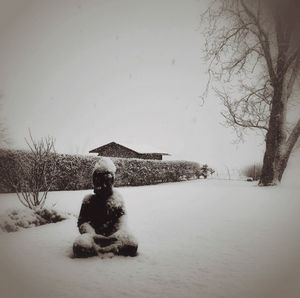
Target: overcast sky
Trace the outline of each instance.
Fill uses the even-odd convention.
[[[35,138],[50,135],[56,138],[56,147],[58,152],[87,154],[89,150],[112,141],[145,145],[170,153],[174,159],[193,160],[219,167],[238,167],[262,159],[263,141],[261,137],[254,135],[248,137],[245,144],[233,145],[235,135],[232,130],[222,126],[221,105],[212,93],[202,107],[200,98],[207,82],[206,71],[207,66],[202,58],[203,40],[201,33],[200,15],[207,6],[204,0],[150,0],[0,0],[0,83],[2,112],[13,146],[19,148],[25,148],[24,138],[30,128]]]

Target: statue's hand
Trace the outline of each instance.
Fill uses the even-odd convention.
[[[94,237],[94,242],[98,245],[102,247],[106,247],[110,245],[111,245],[117,241],[117,238],[113,237],[106,237],[101,235],[97,235],[95,236]]]
[[[87,233],[93,235],[95,235],[95,231],[93,227],[87,222],[85,223],[83,223],[79,228],[80,233],[83,234]]]
[[[114,240],[114,242],[112,244],[102,247],[99,246],[97,249],[97,252],[100,253],[104,254],[109,253],[118,254],[120,245],[121,245],[120,241],[116,240]],[[110,239],[109,237],[108,239]]]

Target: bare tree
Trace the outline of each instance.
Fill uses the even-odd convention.
[[[4,182],[12,189],[15,191],[21,203],[26,207],[31,208],[29,209],[43,208],[47,198],[47,194],[53,185],[56,175],[56,171],[58,158],[54,147],[54,139],[51,137],[43,138],[37,141],[33,139],[31,132],[30,135],[29,140],[25,139],[29,148],[29,152],[20,152],[17,154],[8,150],[4,153],[3,166],[6,173]]]
[[[288,162],[291,153],[300,135],[300,118],[290,124],[288,120],[289,103],[297,104],[295,91],[299,80],[300,52],[300,2],[296,0],[214,0],[209,8],[203,16],[209,26],[205,29],[206,39],[206,53],[209,64],[209,83],[207,89],[212,85],[217,94],[221,99],[225,107],[223,113],[227,125],[233,127],[241,138],[244,129],[259,129],[265,136],[266,147],[260,184],[264,186],[277,184],[281,179]]]

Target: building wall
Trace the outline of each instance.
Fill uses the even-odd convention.
[[[142,154],[138,155],[141,156],[138,158],[145,159],[158,160],[162,160],[162,155],[160,154]]]

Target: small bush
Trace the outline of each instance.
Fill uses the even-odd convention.
[[[56,210],[43,208],[44,209],[39,209],[35,210],[27,208],[21,209],[16,209],[9,211],[5,214],[0,217],[0,228],[2,232],[14,232],[18,231],[22,229],[34,227],[39,226],[50,223],[55,223],[67,219],[67,215],[60,213]]]
[[[20,202],[26,207],[33,209],[38,207],[43,208],[46,201],[48,192],[52,187],[56,174],[57,155],[55,152],[54,143],[54,139],[50,137],[40,139],[36,141],[29,132],[30,139],[26,141],[30,152],[18,152],[7,150],[2,150],[1,155],[0,166],[3,173],[2,180],[6,185],[16,193]]]

